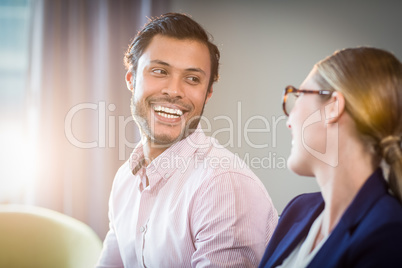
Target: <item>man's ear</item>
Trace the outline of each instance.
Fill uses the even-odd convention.
[[[211,97],[213,92],[213,87],[211,84],[211,86],[208,90],[206,97],[205,104],[206,104]]]
[[[128,70],[126,73],[125,77],[127,88],[131,91],[135,90],[134,89],[134,78],[133,74],[131,70]]]
[[[339,119],[345,110],[345,99],[342,93],[334,91],[332,94],[328,104],[325,107],[325,112],[326,124],[330,124],[338,122]]]

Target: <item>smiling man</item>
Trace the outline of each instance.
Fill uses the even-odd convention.
[[[132,92],[132,113],[142,135],[142,140],[136,147],[128,160],[117,172],[111,193],[109,205],[110,229],[104,241],[104,247],[97,267],[256,267],[277,223],[277,213],[265,188],[255,175],[233,154],[218,144],[216,140],[206,136],[199,125],[204,107],[212,95],[213,83],[217,80],[220,53],[216,46],[210,42],[207,34],[201,26],[184,14],[170,13],[152,20],[140,31],[127,51],[125,58],[127,69],[126,78],[127,86]]]
[[[153,37],[148,46],[139,59],[135,70],[129,65],[129,70],[126,75],[126,79],[129,89],[133,91],[132,106],[132,113],[145,139],[150,142],[146,146],[149,151],[151,160],[167,147],[191,133],[197,126],[205,104],[212,95],[212,88],[209,84],[211,79],[216,79],[217,73],[213,78],[211,72],[211,63],[207,46],[199,41],[188,39],[180,39],[160,34]],[[219,55],[217,49],[211,57],[215,57],[216,64]],[[162,150],[150,150],[158,147]]]

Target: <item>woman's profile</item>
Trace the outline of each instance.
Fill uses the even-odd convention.
[[[304,194],[295,198],[286,206],[261,262],[259,267],[402,267],[402,156],[401,147],[402,125],[402,64],[392,53],[376,48],[361,47],[340,50],[317,63],[299,88],[289,86],[285,89],[283,101],[284,112],[289,116],[287,124],[292,134],[292,147],[287,167],[298,175],[315,177],[320,188],[321,192]]]

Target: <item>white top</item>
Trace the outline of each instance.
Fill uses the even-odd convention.
[[[115,178],[109,202],[109,211],[110,229],[104,241],[104,247],[97,267],[212,267],[257,267],[277,223],[277,213],[263,184],[240,159],[218,144],[217,140],[207,137],[200,129],[187,138],[171,146],[144,168],[141,164],[144,158],[142,146],[137,146],[130,158],[119,170]],[[146,175],[149,185],[142,182]]]
[[[307,266],[315,256],[330,235],[326,235],[314,249],[315,250],[311,251],[312,248],[321,226],[322,222],[323,214],[321,213],[316,219],[312,225],[307,236],[304,241],[302,240],[289,256],[285,259],[281,265],[277,266],[277,268],[303,268]]]

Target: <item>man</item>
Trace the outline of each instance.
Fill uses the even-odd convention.
[[[198,125],[205,105],[212,95],[212,84],[217,80],[220,53],[215,45],[210,42],[204,29],[189,17],[181,14],[169,13],[151,21],[137,35],[126,54],[125,60],[128,71],[126,75],[127,86],[132,92],[132,113],[143,138],[128,160],[117,172],[111,193],[109,207],[110,229],[104,241],[104,247],[97,267],[257,267],[277,222],[277,213],[263,185],[253,173],[242,165],[240,160],[227,150],[218,145],[217,141],[206,136]]]

